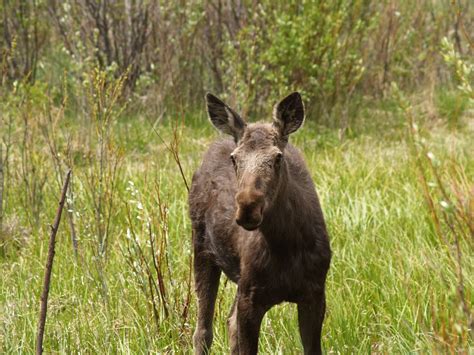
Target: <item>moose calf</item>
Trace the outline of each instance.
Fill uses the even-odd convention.
[[[193,234],[195,285],[198,301],[198,319],[193,341],[196,354],[208,353],[213,337],[212,326],[214,309],[221,271],[239,286],[228,321],[229,336],[232,354],[257,354],[259,331],[263,316],[271,307],[284,301],[297,303],[299,328],[305,354],[321,354],[321,333],[325,310],[325,282],[330,263],[331,253],[325,223],[313,182],[299,151],[288,142],[289,135],[299,129],[304,120],[304,106],[299,93],[294,92],[274,107],[272,123],[260,123],[248,124],[232,109],[219,99],[211,94],[206,95],[208,115],[213,125],[222,132],[231,135],[233,139],[220,140],[213,144],[204,157],[202,165],[194,174],[189,197]]]

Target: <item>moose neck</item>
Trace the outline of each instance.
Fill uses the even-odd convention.
[[[303,228],[305,224],[297,222],[303,218],[306,213],[305,199],[303,195],[303,191],[294,184],[288,165],[285,163],[283,167],[280,186],[272,206],[266,212],[260,228],[260,230],[270,248],[276,251],[290,251],[299,245],[306,232]]]

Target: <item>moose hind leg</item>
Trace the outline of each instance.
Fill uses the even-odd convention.
[[[322,354],[321,343],[321,339],[322,327],[326,308],[325,303],[325,297],[323,292],[321,295],[316,296],[313,302],[309,303],[298,303],[298,316],[299,328],[304,350],[304,354]]]
[[[193,338],[194,351],[196,355],[208,354],[213,338],[213,332],[212,328],[215,304],[221,271],[207,255],[201,251],[199,247],[195,245],[194,266],[195,282],[195,286],[198,302],[198,317],[196,329]]]

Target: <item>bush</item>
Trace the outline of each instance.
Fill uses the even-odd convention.
[[[308,109],[319,115],[330,116],[332,110],[337,104],[342,103],[351,96],[364,71],[362,56],[364,39],[374,20],[367,1],[341,1],[335,4],[317,1],[309,1],[299,5],[277,5],[268,2],[260,5],[253,14],[251,24],[240,32],[236,49],[229,47],[226,52],[229,64],[227,77],[236,82],[235,90],[245,95],[251,108],[261,100],[276,99],[293,90],[300,90],[312,103]]]

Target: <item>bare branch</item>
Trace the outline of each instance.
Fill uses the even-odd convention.
[[[71,174],[71,169],[67,173],[65,181],[63,186],[62,193],[56,215],[51,231],[49,245],[47,262],[45,268],[45,273],[41,298],[41,306],[38,324],[36,347],[36,354],[39,355],[43,353],[43,341],[45,326],[47,311],[47,306],[53,262],[54,261],[55,247],[56,235],[59,228],[62,212],[64,206]]]

